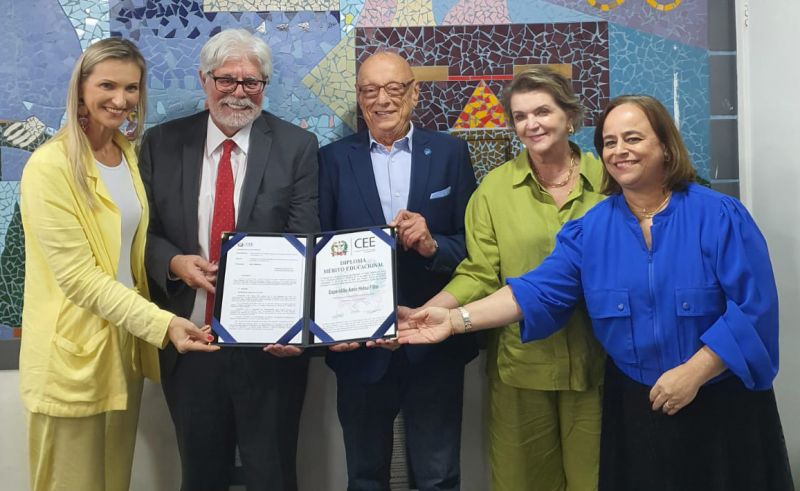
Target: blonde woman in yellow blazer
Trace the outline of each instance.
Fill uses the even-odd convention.
[[[22,397],[27,416],[31,489],[36,490],[126,490],[129,484],[143,378],[159,379],[157,351],[171,341],[181,353],[190,350],[214,351],[208,331],[149,303],[143,255],[148,221],[147,202],[132,145],[118,129],[133,111],[144,120],[145,67],[143,58],[132,42],[109,38],[91,45],[78,60],[70,81],[65,126],[50,141],[33,153],[22,174],[20,203],[26,239],[26,267],[20,371]],[[121,257],[121,251],[130,250],[130,258]],[[124,172],[115,174],[104,173],[106,169]]]

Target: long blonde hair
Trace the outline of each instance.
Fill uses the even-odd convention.
[[[78,59],[72,72],[68,88],[66,106],[66,123],[53,137],[53,141],[61,141],[65,146],[70,169],[77,188],[87,201],[90,207],[94,206],[95,199],[89,188],[87,180],[89,166],[94,160],[90,143],[78,120],[78,108],[81,101],[81,91],[82,85],[98,64],[110,59],[124,61],[130,61],[136,64],[140,70],[139,93],[139,100],[135,110],[140,127],[137,133],[137,145],[145,119],[146,97],[146,67],[144,59],[136,46],[129,40],[118,38],[109,38],[97,42],[89,46]]]

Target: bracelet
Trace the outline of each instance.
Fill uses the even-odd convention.
[[[453,336],[457,334],[455,327],[455,325],[452,319],[452,313],[456,310],[454,309],[448,309],[448,320],[450,324],[451,329],[450,334],[450,336]]]
[[[464,329],[463,333],[466,333],[470,331],[472,327],[472,322],[469,314],[467,310],[463,307],[458,307],[457,309],[461,316],[464,324]]]

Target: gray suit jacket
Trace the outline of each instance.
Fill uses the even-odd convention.
[[[209,112],[204,112],[158,125],[145,132],[139,157],[139,165],[150,204],[150,221],[145,259],[153,299],[158,305],[183,317],[190,316],[196,292],[182,282],[168,280],[170,259],[179,254],[198,254],[198,204],[203,156]],[[246,174],[239,205],[237,231],[310,233],[319,231],[317,140],[313,134],[267,113],[263,112],[254,122],[250,137]],[[162,356],[162,375],[169,374],[174,366],[176,352],[170,345]]]

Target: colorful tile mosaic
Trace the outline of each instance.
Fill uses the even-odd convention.
[[[63,115],[67,84],[74,62],[81,53],[81,45],[71,21],[57,3],[50,0],[30,0],[25,2],[4,2],[3,14],[0,18],[0,31],[3,35],[3,40],[0,44],[0,99],[0,120],[20,122],[36,116],[47,127],[59,127]],[[3,148],[0,174],[4,180],[18,180],[29,153],[6,143],[0,143]]]
[[[505,113],[501,104],[497,97],[486,84],[485,82],[481,81],[476,88],[466,106],[459,116],[453,127],[454,129],[491,128],[505,128],[507,121]]]
[[[506,24],[510,23],[508,8],[505,0],[486,0],[476,5],[472,0],[461,0],[448,12],[441,24],[448,25],[495,24]]]
[[[617,0],[549,0],[550,3],[601,17],[611,23],[687,44],[703,48],[707,48],[708,0],[677,1],[673,0],[630,0],[624,3]],[[604,11],[602,5],[609,5],[614,7]],[[673,5],[671,9],[665,9],[669,5]]]
[[[244,12],[249,11],[253,12],[260,11],[330,11],[339,9],[339,0],[204,0],[202,9],[206,12]]]
[[[150,110],[147,123],[152,124],[193,113],[203,108],[204,94],[198,80],[197,67],[200,49],[208,37],[227,27],[243,27],[262,34],[272,49],[274,72],[265,96],[265,107],[278,116],[296,124],[313,117],[316,125],[321,130],[320,141],[326,143],[341,136],[348,131],[337,114],[319,99],[301,81],[339,42],[341,34],[338,12],[284,12],[204,13],[197,1],[180,0],[180,2],[152,4],[140,8],[135,0],[125,0],[117,3],[111,10],[111,24],[115,34],[135,39],[149,63]],[[324,123],[330,121],[339,126],[324,128]]]
[[[356,26],[358,22],[364,2],[361,0],[340,0],[339,5],[340,19],[342,30],[342,34],[344,35],[352,31]]]
[[[515,65],[550,64],[568,64],[573,66],[573,87],[587,110],[586,124],[590,124],[599,113],[609,94],[608,55],[608,25],[604,22],[594,23],[534,24],[483,26],[455,26],[388,28],[356,28],[356,58],[358,64],[371,54],[381,49],[393,48],[409,60],[412,66],[448,66],[448,81],[420,82],[420,103],[414,112],[414,121],[423,127],[444,131],[452,128],[479,82],[483,81],[496,95],[500,93],[504,84],[511,79]]]
[[[355,88],[356,82],[355,31],[351,31],[345,35],[335,47],[327,53],[317,66],[312,69],[303,79],[303,84],[307,87],[343,121],[352,129],[356,129],[356,95]]]
[[[436,25],[432,0],[364,0],[364,6],[357,24],[358,27],[408,26],[431,26]]]

